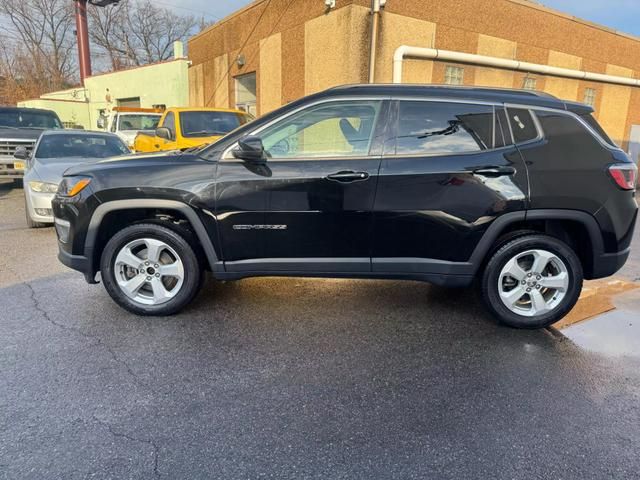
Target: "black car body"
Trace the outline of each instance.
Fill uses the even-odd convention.
[[[560,241],[574,252],[586,279],[602,278],[616,273],[627,260],[637,213],[635,185],[637,171],[625,153],[613,144],[591,115],[592,108],[534,92],[472,88],[395,85],[363,85],[336,88],[298,100],[240,128],[210,146],[198,150],[128,158],[72,168],[65,175],[67,185],[54,200],[62,262],[84,273],[91,283],[100,269],[106,244],[122,229],[142,222],[163,225],[185,237],[216,278],[225,280],[268,275],[325,277],[418,279],[446,286],[466,286],[482,274],[492,256],[506,242],[533,232]],[[87,179],[88,186],[72,197],[67,192],[80,179]]]
[[[55,128],[64,128],[56,113],[50,110],[18,107],[0,107],[0,178],[21,179],[24,174],[24,169],[15,167],[16,160],[14,155],[18,149],[23,148],[30,154],[35,144],[44,130]]]

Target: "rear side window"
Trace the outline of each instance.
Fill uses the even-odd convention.
[[[399,105],[399,112],[398,131],[396,141],[396,154],[443,154],[477,152],[494,148],[495,143],[494,136],[495,123],[494,118],[494,108],[490,106],[450,103],[411,101],[401,101]]]
[[[615,144],[601,126],[591,114],[587,113],[580,116],[587,124],[601,136],[603,140],[608,143],[612,146],[615,146]]]
[[[523,109],[509,108],[507,110],[513,134],[514,140],[517,143],[523,143],[534,140],[538,137],[539,134],[535,122],[531,113],[529,110]]]

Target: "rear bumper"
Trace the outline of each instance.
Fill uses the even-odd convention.
[[[593,268],[593,272],[590,279],[597,279],[609,277],[617,273],[626,264],[631,252],[631,248],[627,248],[626,250],[620,252],[603,254],[595,258]]]

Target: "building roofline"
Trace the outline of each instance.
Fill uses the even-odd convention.
[[[553,8],[548,7],[536,0],[507,0],[508,2],[544,12],[590,27],[615,35],[635,41],[640,42],[640,36],[636,36],[632,34],[624,32],[578,17],[569,14]],[[187,40],[187,44],[221,25],[253,8],[254,8],[270,0],[255,0],[236,11],[233,12],[217,22],[191,37]]]
[[[187,57],[183,57],[179,58],[175,58],[167,60],[155,62],[143,65],[125,68],[118,70],[100,73],[86,77],[86,79],[91,79],[97,77],[101,77],[107,75],[117,74],[122,72],[126,72],[134,70],[166,64],[181,61],[189,61]]]
[[[88,103],[85,101],[80,100],[58,99],[43,97],[36,97],[38,98],[33,98],[22,100],[19,103],[27,102],[40,101],[62,102],[67,103],[74,103],[86,105]],[[51,92],[49,93],[42,94],[45,95],[51,94],[57,92]]]
[[[640,37],[632,34],[611,28],[604,25],[581,18],[547,6],[541,3],[537,0],[506,0],[512,3],[544,12],[593,28],[612,34],[626,38],[635,41],[640,42]]]
[[[187,39],[187,43],[191,42],[191,41],[196,39],[221,25],[242,14],[270,0],[254,0],[238,10],[231,13],[217,22],[211,25]]]

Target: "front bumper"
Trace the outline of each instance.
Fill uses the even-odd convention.
[[[20,179],[24,177],[24,169],[19,169],[15,168],[14,159],[10,157],[0,157],[0,179]]]
[[[59,249],[58,258],[60,262],[69,268],[80,272],[84,274],[87,283],[92,284],[98,283],[95,279],[95,272],[92,272],[92,266],[90,261],[86,256],[73,255],[67,252],[59,245]]]
[[[28,185],[24,185],[27,202],[28,214],[33,221],[44,223],[54,223],[54,219],[52,207],[52,201],[55,195],[52,193],[44,193],[34,192]]]

